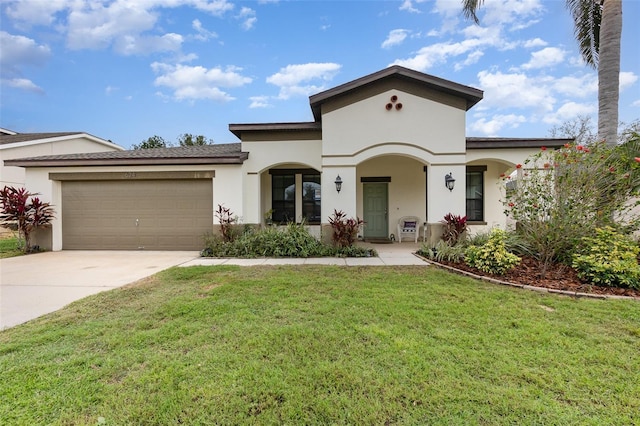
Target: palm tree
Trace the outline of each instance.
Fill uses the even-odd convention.
[[[583,60],[592,67],[597,69],[598,75],[598,138],[611,145],[617,145],[620,60],[620,48],[622,29],[622,0],[566,0],[566,4],[574,20],[574,32]],[[476,11],[483,5],[484,0],[462,0],[464,16],[479,23]]]

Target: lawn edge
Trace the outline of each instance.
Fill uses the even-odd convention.
[[[629,300],[640,301],[640,297],[616,295],[593,294],[589,293],[568,291],[568,290],[553,289],[515,283],[475,274],[470,272],[452,267],[424,257],[417,253],[413,253],[418,257],[435,266],[458,274],[467,276],[482,281],[500,285],[513,287],[543,293],[559,294],[579,298],[588,298],[606,300],[606,299],[619,300]]]

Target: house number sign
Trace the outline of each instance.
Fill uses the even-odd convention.
[[[124,178],[127,179],[132,179],[137,177],[136,174],[136,172],[125,172],[124,174]]]

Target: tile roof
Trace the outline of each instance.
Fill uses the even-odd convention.
[[[43,166],[68,166],[101,165],[180,164],[240,164],[246,160],[249,154],[241,151],[241,143],[233,143],[229,144],[218,144],[198,146],[146,149],[122,151],[114,151],[91,153],[83,153],[59,155],[53,155],[6,160],[5,165],[32,167]]]

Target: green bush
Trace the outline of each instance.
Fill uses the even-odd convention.
[[[237,257],[244,258],[267,257],[286,257],[303,258],[329,256],[352,257],[368,257],[377,255],[376,251],[358,247],[332,247],[323,244],[310,234],[304,224],[289,223],[284,227],[275,227],[269,226],[260,230],[245,229],[245,232],[231,241],[224,241],[219,235],[207,234],[205,238],[205,249],[200,253],[204,257]]]
[[[464,261],[466,248],[464,244],[451,245],[447,242],[443,240],[439,240],[433,248],[425,244],[417,253],[429,259],[439,262],[444,261],[458,263]]]
[[[486,273],[502,275],[517,265],[521,259],[517,256],[507,251],[505,242],[506,238],[506,231],[494,227],[489,236],[487,243],[481,246],[469,246],[465,252],[465,262],[470,266]]]
[[[629,238],[618,232],[613,228],[608,226],[596,229],[596,237],[583,237],[580,252],[574,255],[572,265],[580,278],[598,285],[636,288],[640,290],[640,266],[638,262],[638,255],[640,251],[637,244]]]

